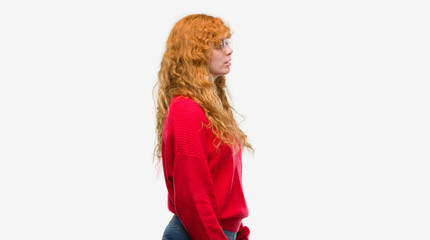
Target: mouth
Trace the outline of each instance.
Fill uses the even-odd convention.
[[[230,59],[224,63],[229,66],[231,65],[231,63],[230,61],[232,60]]]

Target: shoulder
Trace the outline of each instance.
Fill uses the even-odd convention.
[[[174,115],[180,115],[184,117],[189,116],[187,117],[192,117],[201,118],[205,116],[203,109],[192,99],[188,97],[182,96],[175,96],[172,100],[169,107],[169,111]]]

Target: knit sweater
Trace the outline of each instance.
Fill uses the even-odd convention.
[[[241,150],[235,153],[230,145],[222,143],[217,150],[213,143],[216,138],[211,129],[204,126],[209,123],[202,108],[190,98],[182,96],[175,96],[171,102],[164,123],[162,135],[162,159],[165,182],[168,190],[168,209],[179,217],[191,238],[195,240],[227,240],[222,229],[238,233],[237,240],[247,240],[249,236],[249,229],[242,224],[242,219],[248,216],[248,210],[242,188],[242,159]]]

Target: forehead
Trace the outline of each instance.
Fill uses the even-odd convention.
[[[231,37],[231,33],[229,32],[219,35],[216,39],[214,39],[216,42],[220,42],[224,40],[232,38]]]

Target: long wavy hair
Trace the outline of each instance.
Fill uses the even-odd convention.
[[[226,94],[231,98],[226,87],[226,77],[220,76],[213,80],[209,71],[212,48],[220,43],[223,38],[229,38],[231,34],[230,28],[219,18],[214,17],[203,14],[193,14],[183,18],[176,23],[171,31],[166,44],[166,49],[162,59],[160,69],[158,73],[158,80],[153,89],[153,96],[158,85],[158,92],[156,104],[156,135],[157,141],[154,151],[154,155],[157,159],[156,165],[160,164],[161,152],[162,133],[165,119],[171,101],[174,96],[178,95],[190,97],[193,100],[203,109],[209,123],[206,127],[211,129],[215,136],[214,146],[218,148],[221,143],[231,145],[235,151],[239,151],[244,146],[253,152],[254,150],[247,140],[247,137],[239,127],[233,115],[233,110],[236,111],[229,103]]]

